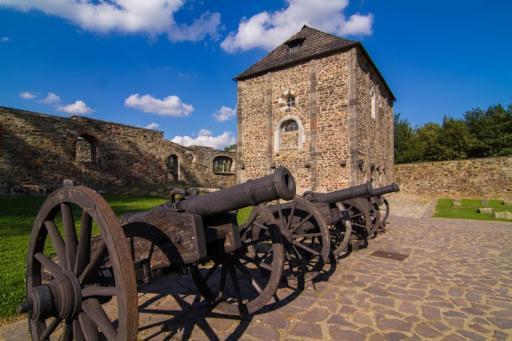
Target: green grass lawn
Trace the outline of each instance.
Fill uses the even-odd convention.
[[[435,217],[451,218],[484,220],[499,221],[507,221],[502,219],[495,219],[493,215],[489,214],[478,213],[477,209],[483,207],[489,207],[494,208],[494,210],[498,212],[503,211],[508,211],[512,212],[512,206],[502,204],[502,200],[489,200],[489,205],[485,206],[481,206],[481,200],[471,199],[462,199],[461,201],[462,207],[452,207],[452,199],[443,198],[438,200],[436,207]]]
[[[0,318],[5,318],[14,315],[16,308],[25,296],[25,269],[27,249],[33,221],[45,198],[29,196],[0,196]],[[147,210],[166,202],[166,199],[154,197],[139,197],[105,196],[106,199],[119,217],[125,213],[130,212]],[[252,208],[239,209],[237,219],[241,225],[250,215]],[[80,222],[79,217],[75,215],[75,222]],[[78,215],[79,211],[74,213]]]

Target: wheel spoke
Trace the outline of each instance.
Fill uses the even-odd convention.
[[[314,215],[311,212],[306,218],[301,221],[295,226],[292,228],[291,232],[293,233],[299,228]]]
[[[81,312],[78,317],[82,330],[86,340],[89,341],[95,341],[99,339],[98,336],[98,330],[96,326],[87,315],[83,312]]]
[[[253,221],[253,224],[265,230],[268,230],[268,227],[255,221],[254,223]]]
[[[291,207],[291,212],[290,212],[287,226],[287,230],[290,230],[294,215],[297,204],[297,200],[293,200],[292,209]]]
[[[66,243],[65,243],[67,258],[68,269],[72,271],[72,267],[75,263],[74,261],[76,256],[77,244],[78,244],[74,222],[71,208],[70,204],[66,203],[60,204],[63,223]]]
[[[224,296],[224,292],[226,280],[227,270],[225,264],[222,264],[221,267],[221,275],[219,287],[219,299],[223,297]]]
[[[85,339],[84,335],[81,328],[80,324],[78,320],[73,320],[72,326],[73,328],[73,340],[76,341],[84,341]]]
[[[151,264],[151,259],[153,255],[155,247],[155,243],[153,242],[152,242],[150,247],[148,253],[147,259],[149,264]]]
[[[352,225],[355,226],[356,226],[366,229],[367,227],[368,226],[357,223],[352,222]]]
[[[106,251],[106,245],[105,243],[102,239],[97,249],[94,252],[92,256],[90,261],[84,270],[80,275],[79,277],[80,283],[82,283],[87,279],[94,269],[98,266],[100,261],[104,258]]]
[[[44,224],[47,230],[58,257],[59,261],[63,268],[68,268],[66,252],[64,243],[62,238],[55,224],[52,220],[45,220]]]
[[[315,250],[314,250],[307,246],[299,242],[294,240],[293,243],[293,244],[302,249],[316,256],[318,256],[321,254]]]
[[[220,264],[219,262],[215,262],[213,266],[209,269],[208,270],[208,271],[204,278],[204,281],[207,282],[210,277],[215,271],[219,266]]]
[[[94,299],[88,299],[83,302],[83,310],[92,321],[109,340],[117,339],[117,333],[110,320],[101,306],[98,300]]]
[[[90,215],[85,211],[82,212],[81,224],[80,237],[78,246],[78,250],[74,267],[75,274],[80,274],[84,269],[90,260],[90,247],[92,231],[92,219]]]
[[[235,266],[236,264],[236,267],[240,269],[240,270],[251,282],[252,287],[259,293],[257,294],[261,294],[263,291],[255,279],[245,267],[238,261],[236,261]]]
[[[260,260],[261,261],[258,261],[249,257],[245,255],[242,255],[241,258],[247,261],[256,265],[260,268],[262,268],[268,271],[272,272],[272,267],[268,264]]]
[[[82,291],[82,297],[87,298],[85,297],[100,296],[106,296],[110,297],[118,295],[118,291],[116,287],[106,287],[94,285],[93,285],[85,287]]]
[[[66,322],[64,325],[64,329],[62,337],[62,340],[67,341],[72,341],[73,339],[73,330],[72,325]]]
[[[55,318],[44,331],[41,335],[40,339],[43,340],[45,340],[49,338],[49,337],[55,330],[61,322],[63,320],[60,318]]]
[[[323,234],[320,232],[316,233],[312,233],[300,234],[293,234],[292,237],[294,239],[302,238],[315,237],[320,236]]]
[[[34,256],[44,268],[48,270],[53,277],[58,278],[62,277],[62,269],[57,264],[52,261],[42,253],[38,251]]]
[[[239,304],[242,304],[242,295],[240,286],[237,274],[236,275],[236,270],[234,266],[232,266],[229,268],[229,272],[231,279]]]

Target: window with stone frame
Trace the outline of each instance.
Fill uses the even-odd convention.
[[[289,108],[295,107],[295,96],[291,94],[289,94],[286,99],[286,107]]]
[[[213,170],[215,174],[232,174],[233,159],[227,156],[218,156],[213,159]]]
[[[280,130],[280,134],[279,138],[280,138],[279,144],[281,149],[294,149],[298,148],[299,140],[299,126],[297,121],[293,119],[289,119],[281,123]]]
[[[76,139],[75,150],[75,161],[78,162],[93,164],[97,164],[98,160],[98,152],[97,141],[93,137],[86,135],[81,135]]]
[[[371,116],[374,120],[376,118],[377,106],[377,93],[375,89],[376,88],[372,88],[371,95]]]

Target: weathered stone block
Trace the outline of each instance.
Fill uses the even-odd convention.
[[[495,212],[494,215],[495,218],[498,219],[512,220],[512,212],[506,211],[502,211],[504,212]]]
[[[487,214],[492,214],[494,213],[494,209],[492,208],[478,208],[478,213]]]
[[[488,205],[489,207],[489,200],[481,200],[481,206],[487,207]]]
[[[457,200],[452,200],[452,206],[455,207],[462,207],[461,201]]]

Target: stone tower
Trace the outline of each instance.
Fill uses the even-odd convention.
[[[243,181],[271,173],[274,168],[282,165],[288,167],[295,177],[299,194],[306,190],[330,191],[361,183],[372,177],[375,185],[385,184],[393,180],[393,103],[395,99],[384,79],[360,42],[348,40],[304,26],[301,30],[234,79],[238,82],[238,180]]]

